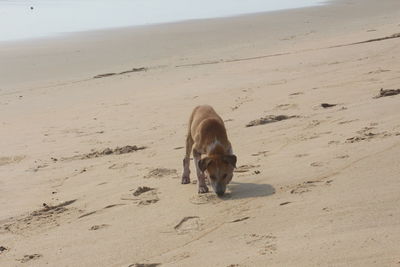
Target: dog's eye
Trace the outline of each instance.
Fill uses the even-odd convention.
[[[217,178],[213,175],[211,175],[210,178],[214,180]]]
[[[227,174],[224,174],[223,177],[224,180],[227,176]]]

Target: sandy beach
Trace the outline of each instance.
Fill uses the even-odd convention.
[[[380,89],[400,89],[400,2],[396,0],[337,0],[328,5],[234,17],[86,32],[36,40],[0,43],[0,266],[344,266],[400,266],[400,96],[396,90],[381,95]],[[200,104],[211,104],[223,118],[239,164],[225,197],[219,199],[213,192],[198,195],[196,184],[180,185],[188,119],[193,108]],[[193,162],[191,180],[196,180]]]

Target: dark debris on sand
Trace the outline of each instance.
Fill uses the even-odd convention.
[[[76,199],[72,200],[71,200],[63,202],[57,205],[49,205],[45,203],[41,204],[43,205],[43,208],[39,210],[35,211],[34,211],[30,214],[33,216],[48,216],[46,215],[55,213],[56,214],[61,213],[67,210],[66,206],[73,204],[76,200]]]
[[[400,94],[400,89],[385,89],[381,88],[380,91],[379,95],[378,95],[374,98],[377,98],[391,96],[395,95]]]
[[[297,118],[298,116],[276,115],[270,115],[259,119],[251,121],[247,124],[246,123],[246,127],[251,127],[265,124],[272,123],[276,122],[293,118]]]
[[[162,265],[159,263],[135,263],[136,264],[132,264],[127,267],[156,267]]]
[[[321,107],[326,108],[328,108],[336,106],[337,104],[322,103],[321,102]]]
[[[31,260],[34,260],[39,258],[43,256],[40,254],[32,254],[30,255],[24,255],[24,257],[20,259],[17,260],[21,262],[21,263],[25,263]]]
[[[121,147],[117,147],[113,149],[109,148],[106,148],[102,150],[89,153],[81,155],[79,155],[71,157],[63,158],[63,160],[80,159],[85,159],[96,158],[104,156],[113,155],[117,155],[131,153],[140,150],[142,150],[146,148],[145,146],[128,145]]]
[[[147,71],[147,68],[143,67],[139,67],[141,68],[133,68],[129,70],[124,71],[117,73],[106,73],[97,75],[93,77],[95,79],[108,77],[116,75],[121,75],[129,73],[136,72]]]
[[[145,149],[145,146],[139,147],[135,145],[131,146],[132,145],[126,145],[128,146],[118,147],[117,147],[113,149],[107,148],[101,151],[97,151],[87,154],[86,154],[82,157],[86,158],[90,158],[103,156],[108,155],[117,155],[135,152],[136,151]]]
[[[154,190],[154,188],[146,187],[148,186],[144,186],[142,187],[138,187],[133,193],[134,196],[138,196],[142,194],[143,193],[153,190]]]

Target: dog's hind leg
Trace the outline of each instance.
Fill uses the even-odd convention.
[[[186,152],[185,156],[183,160],[183,169],[182,180],[182,184],[186,184],[190,183],[190,155],[192,150],[193,144],[194,143],[190,133],[190,130],[189,132],[186,141]]]

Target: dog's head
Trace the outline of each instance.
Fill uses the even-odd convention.
[[[236,164],[237,158],[235,155],[215,155],[209,156],[204,158],[200,160],[198,164],[201,171],[207,171],[209,179],[214,191],[219,197],[225,194],[227,184],[232,180],[234,168],[236,168]]]

